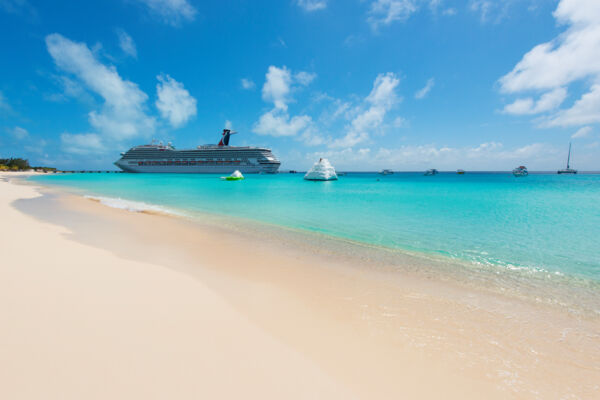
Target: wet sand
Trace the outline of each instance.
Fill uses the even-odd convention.
[[[81,197],[45,190],[43,197],[35,187],[0,182],[0,211],[3,224],[15,232],[1,241],[0,320],[7,329],[0,330],[0,397],[13,399],[54,398],[249,398],[546,398],[600,398],[600,322],[598,317],[567,312],[561,308],[482,290],[412,268],[398,269],[381,260],[371,260],[345,246],[330,252],[290,236],[232,228],[167,216],[113,209]]]

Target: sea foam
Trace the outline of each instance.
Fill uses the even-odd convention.
[[[173,210],[157,205],[138,201],[126,200],[127,199],[98,196],[84,195],[85,198],[96,201],[109,207],[135,212],[145,212],[166,214],[175,215],[184,215]]]

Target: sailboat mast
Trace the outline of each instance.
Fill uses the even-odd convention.
[[[569,143],[569,150],[568,154],[567,169],[571,168],[570,167],[570,157],[571,147],[571,143]]]

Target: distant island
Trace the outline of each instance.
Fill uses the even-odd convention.
[[[0,171],[28,171],[30,170],[46,172],[52,171],[56,171],[56,168],[50,167],[44,167],[40,166],[36,167],[31,167],[27,159],[19,158],[9,158],[7,159],[0,159]]]

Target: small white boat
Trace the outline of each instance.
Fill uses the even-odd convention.
[[[221,176],[221,180],[232,181],[237,181],[242,180],[245,178],[239,170],[235,170],[230,176],[222,177]]]
[[[465,174],[465,171],[461,169],[458,169],[457,172],[457,174],[461,175]]]
[[[395,173],[392,170],[388,169],[383,169],[380,173],[380,174],[385,175],[390,175]]]
[[[306,174],[304,177],[305,180],[322,181],[337,180],[338,178],[334,168],[327,159],[320,158]]]
[[[431,176],[436,175],[440,172],[436,169],[431,169],[427,170],[424,174],[426,176]]]
[[[515,177],[521,177],[528,176],[528,171],[526,167],[524,166],[520,166],[516,168],[515,167],[512,172]]]
[[[558,174],[577,174],[577,170],[570,168],[570,159],[571,147],[571,143],[569,143],[569,148],[567,164],[566,168],[557,171]]]

